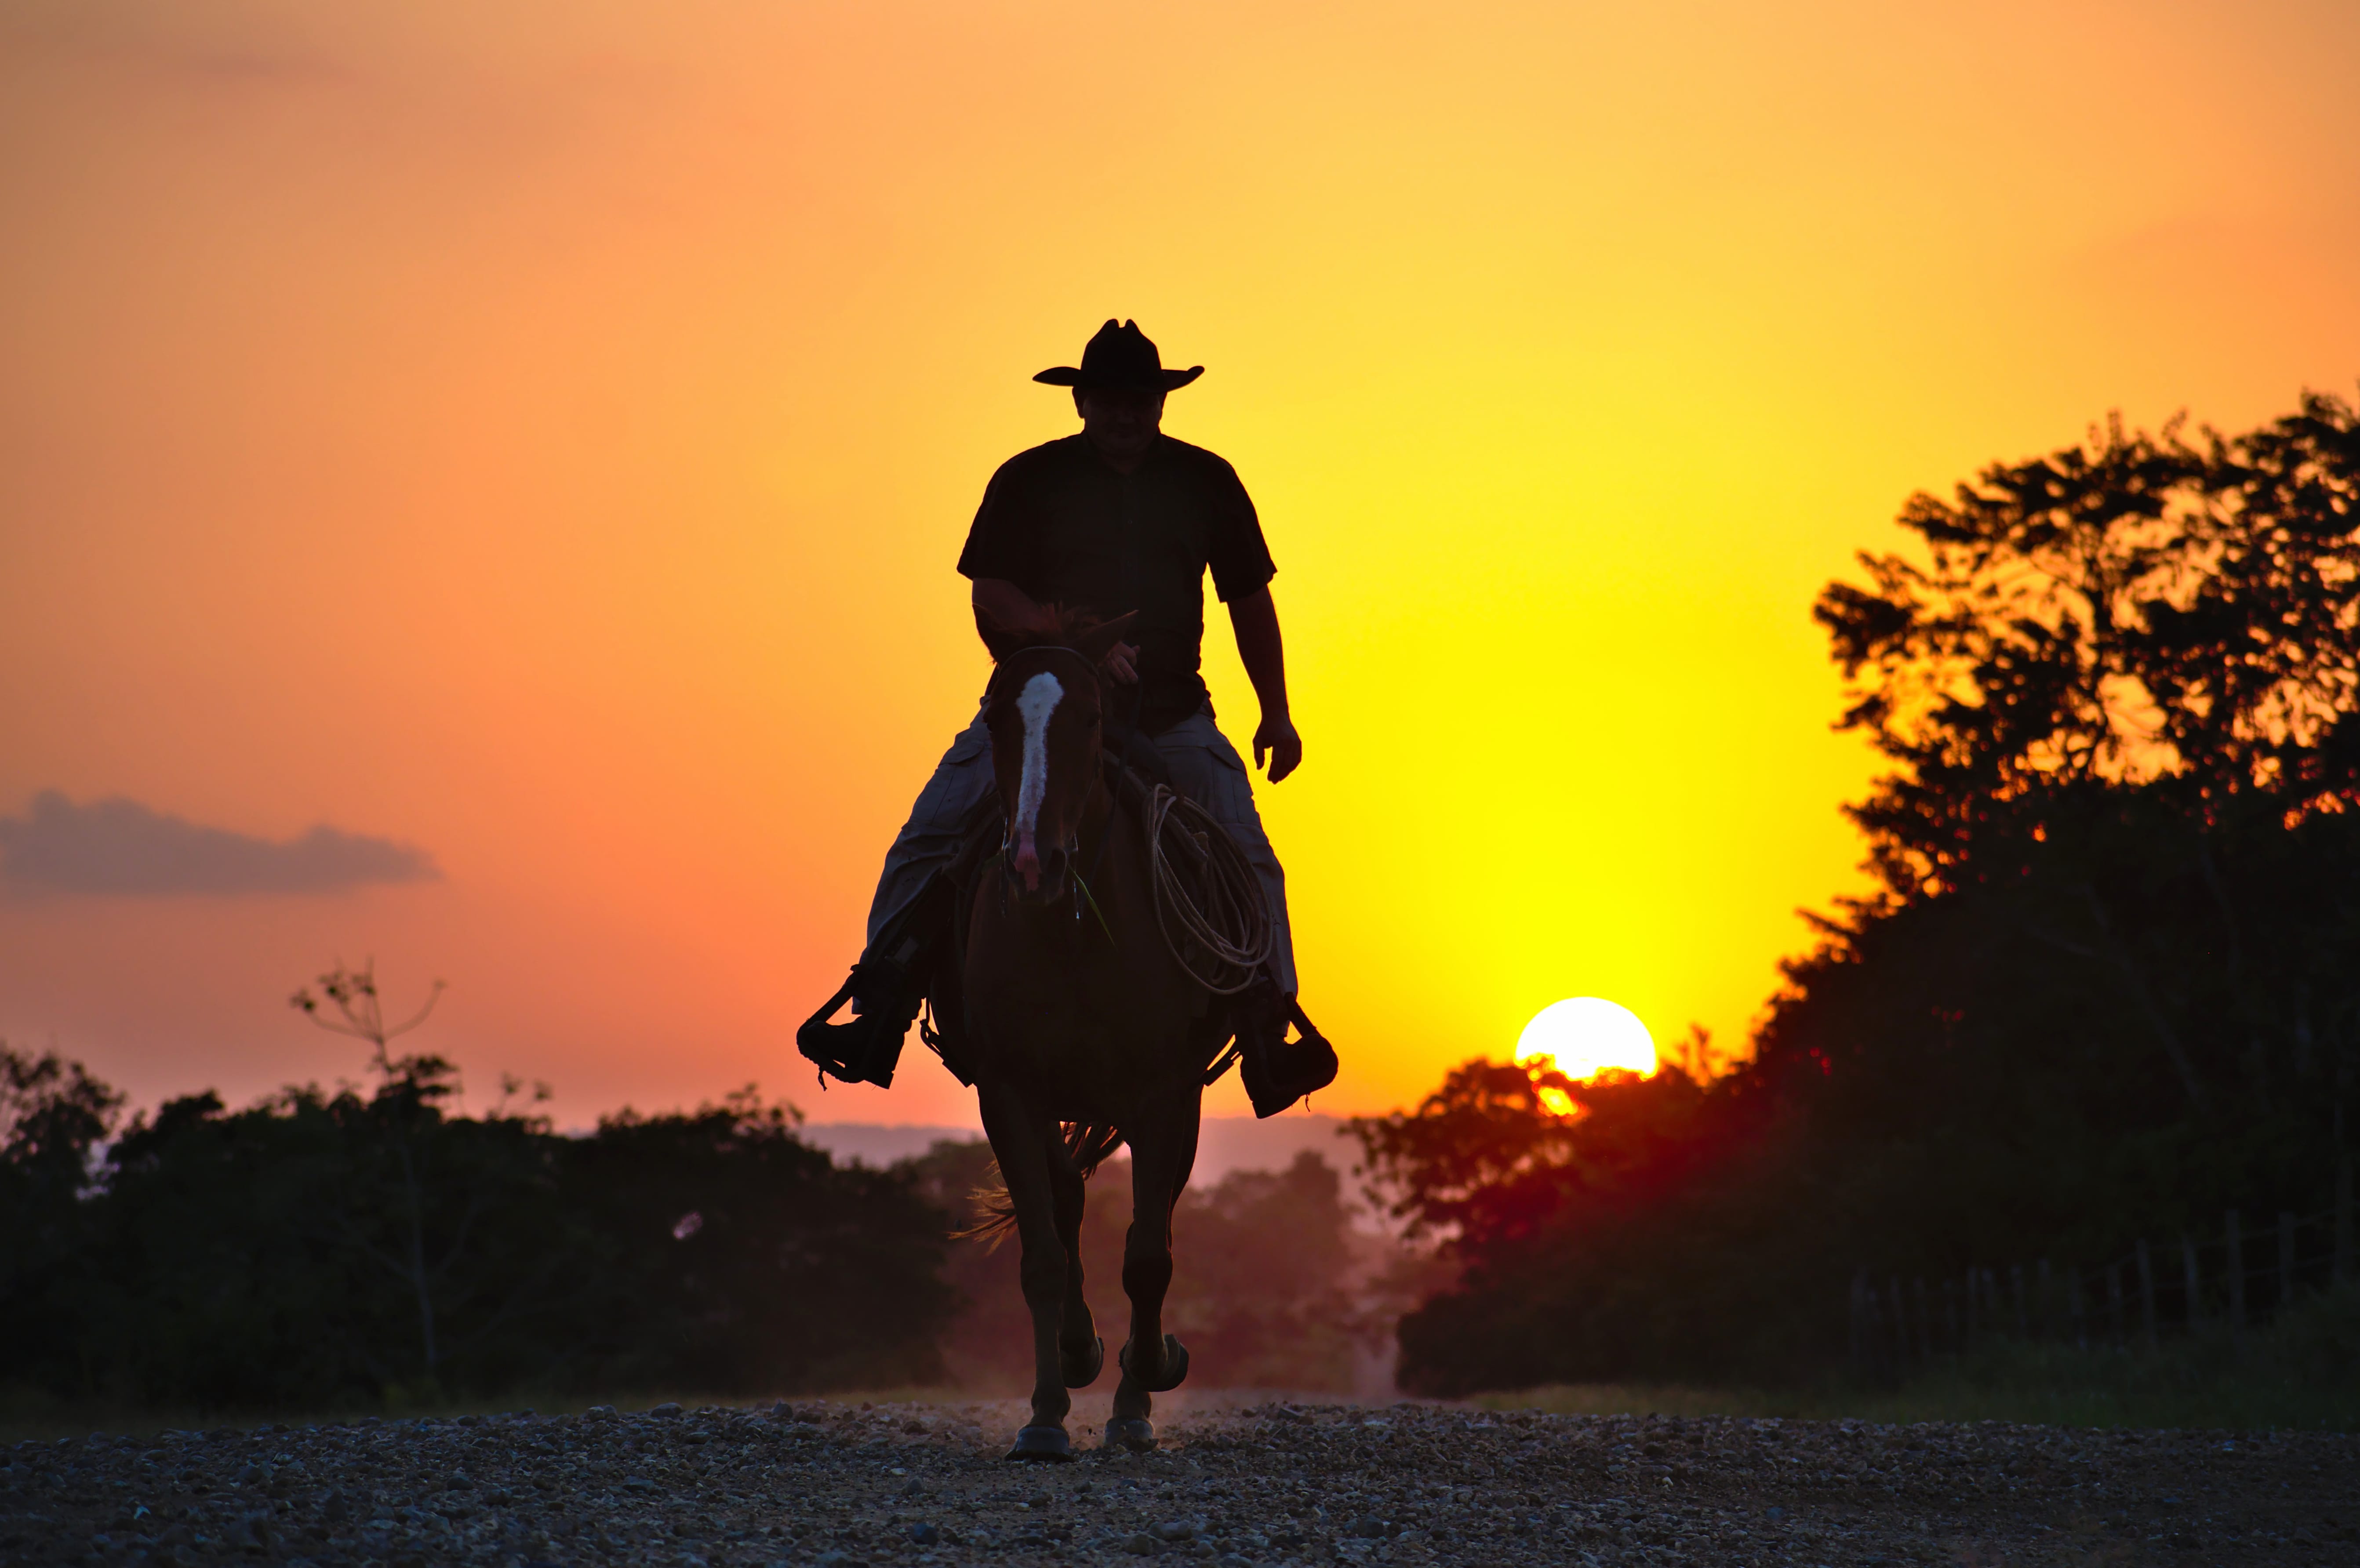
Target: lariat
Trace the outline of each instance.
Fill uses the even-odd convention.
[[[1276,930],[1261,881],[1227,830],[1199,804],[1158,783],[1148,802],[1147,842],[1159,925],[1174,958],[1196,984],[1217,996],[1237,995],[1253,983],[1275,950]]]

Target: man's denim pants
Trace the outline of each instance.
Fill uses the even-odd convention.
[[[1296,981],[1282,869],[1260,822],[1246,765],[1207,713],[1199,712],[1152,738],[1182,793],[1207,810],[1230,834],[1258,875],[1273,914],[1277,937],[1272,966],[1283,996],[1295,996]],[[872,944],[883,925],[917,896],[930,877],[955,857],[962,822],[994,786],[989,735],[979,711],[939,761],[887,856],[869,917],[868,938]]]

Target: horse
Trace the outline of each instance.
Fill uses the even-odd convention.
[[[1177,1387],[1187,1374],[1187,1350],[1161,1325],[1162,1306],[1174,1271],[1171,1216],[1195,1164],[1206,1072],[1229,1032],[1161,933],[1142,809],[1109,783],[1101,663],[1133,617],[1098,624],[1054,610],[1035,628],[982,627],[997,665],[984,703],[1005,831],[1000,856],[974,884],[963,975],[966,1061],[1006,1193],[1000,1223],[1012,1223],[1021,1246],[1020,1283],[1032,1323],[1035,1370],[1029,1416],[1008,1458],[1066,1462],[1077,1456],[1065,1429],[1071,1389],[1088,1386],[1102,1373],[1105,1350],[1086,1301],[1078,1246],[1088,1172],[1124,1141],[1133,1151],[1133,1211],[1120,1272],[1131,1315],[1105,1443],[1142,1452],[1155,1447],[1152,1396]]]

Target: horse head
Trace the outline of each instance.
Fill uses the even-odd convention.
[[[1102,701],[1099,662],[1131,626],[1132,614],[1102,624],[1052,608],[1038,626],[1022,628],[986,626],[986,639],[998,665],[987,693],[985,717],[992,740],[995,773],[1006,821],[1005,867],[1013,889],[1022,900],[1046,902],[1065,896],[1089,796],[1100,777]]]

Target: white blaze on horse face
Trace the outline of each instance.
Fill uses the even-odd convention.
[[[1043,670],[1029,679],[1018,699],[1017,709],[1024,723],[1022,768],[1016,810],[1019,838],[1028,844],[1035,837],[1038,817],[1045,791],[1047,764],[1046,745],[1051,717],[1065,693],[1054,675]]]

